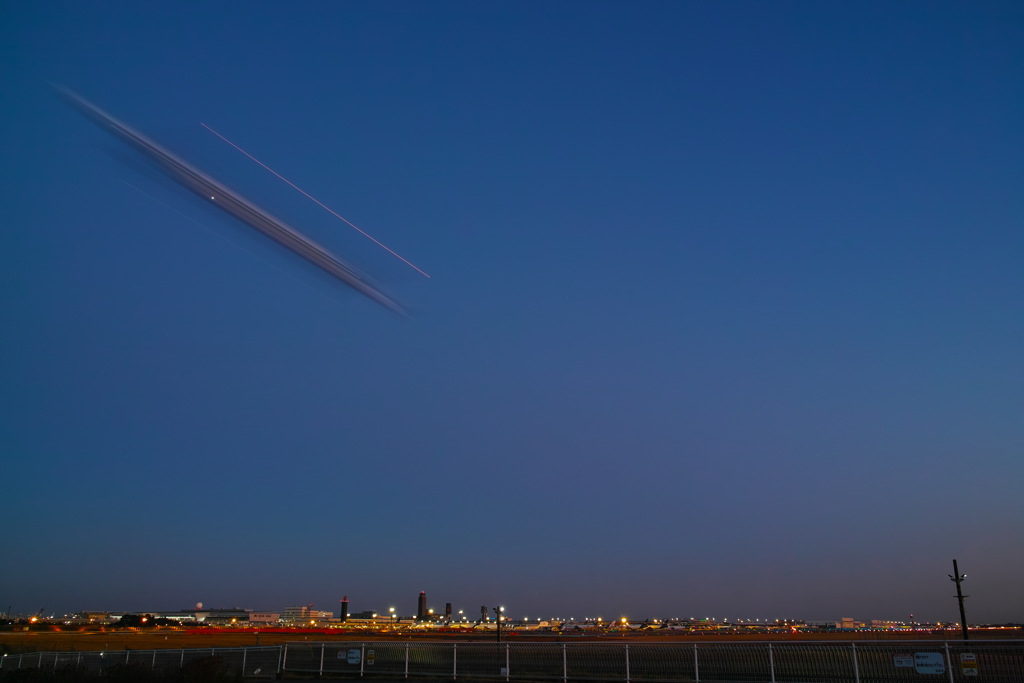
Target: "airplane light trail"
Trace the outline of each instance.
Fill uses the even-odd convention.
[[[182,218],[208,231],[222,240],[244,251],[253,257],[259,260],[295,281],[307,285],[309,284],[298,278],[292,273],[275,264],[237,242],[228,238],[224,234],[213,229],[201,222],[189,216],[138,187],[126,181],[122,178],[118,178],[122,183],[168,210],[176,214]]]
[[[364,231],[357,226],[278,173],[248,152],[205,123],[200,122],[202,126],[229,144],[261,166],[330,213],[344,222],[387,251],[426,277],[431,278],[427,273]]]
[[[67,88],[55,86],[57,90],[70,104],[109,132],[120,138],[155,163],[172,178],[201,197],[215,203],[219,208],[381,305],[397,313],[405,315],[403,307],[360,274],[352,267],[304,235],[179,157],[105,112]]]

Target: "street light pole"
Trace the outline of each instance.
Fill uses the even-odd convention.
[[[504,607],[498,606],[494,608],[496,614],[497,630],[497,642],[500,643],[501,641],[501,617]]]
[[[963,637],[966,642],[969,639],[968,634],[968,629],[964,607],[964,599],[970,596],[963,596],[961,588],[961,584],[966,578],[966,574],[960,575],[958,569],[957,560],[953,559],[954,575],[948,575],[950,579],[956,583],[957,591],[957,596],[959,607]]]

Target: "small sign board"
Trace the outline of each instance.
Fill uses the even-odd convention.
[[[960,656],[961,669],[963,676],[967,677],[968,676],[974,677],[978,676],[978,665],[975,653],[961,653]]]
[[[945,665],[942,653],[934,652],[917,652],[914,656],[914,663],[915,671],[920,674],[943,674],[945,671]]]
[[[373,649],[368,649],[366,656],[366,665],[373,665],[375,661],[375,654]]]
[[[914,667],[914,656],[911,654],[895,654],[893,657],[893,663],[895,667],[899,668],[903,667],[910,668]]]
[[[361,659],[361,650],[353,648],[347,651],[347,664],[359,664]]]

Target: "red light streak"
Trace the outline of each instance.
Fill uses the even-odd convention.
[[[259,160],[251,154],[206,124],[201,122],[201,125],[283,181],[330,213],[350,226],[382,248],[426,277],[431,278],[428,274],[388,247],[312,196]]]

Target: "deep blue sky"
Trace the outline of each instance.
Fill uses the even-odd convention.
[[[514,616],[668,616],[956,619],[951,559],[968,573],[968,617],[978,621],[1024,620],[1024,81],[1024,6],[1020,3],[684,3],[4,3],[0,17],[0,150],[1,447],[4,523],[0,605],[14,610],[169,609],[195,604],[273,609],[310,602],[330,610],[345,593],[359,609],[414,611],[417,592],[468,611],[502,600]],[[416,313],[407,321],[315,275],[153,172],[54,96],[49,81],[67,85],[366,269]],[[215,128],[428,272],[429,281],[388,255],[210,134],[200,122]]]

